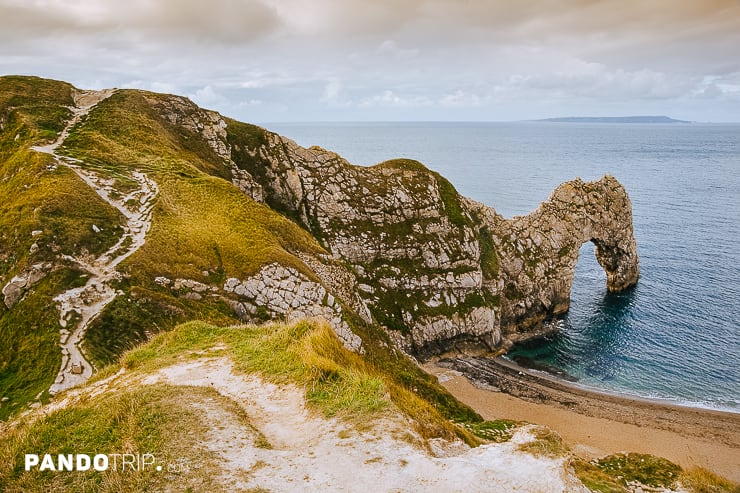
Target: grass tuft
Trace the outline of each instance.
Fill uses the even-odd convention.
[[[553,457],[553,458],[566,456],[569,452],[568,448],[564,443],[561,437],[554,431],[546,427],[539,426],[532,429],[531,431],[535,438],[533,441],[527,442],[519,445],[518,449],[536,456]]]
[[[148,343],[126,353],[120,363],[129,370],[151,371],[169,365],[189,356],[201,357],[214,347],[223,347],[235,363],[235,369],[246,373],[257,372],[275,383],[292,383],[305,388],[307,402],[328,416],[349,417],[366,421],[393,405],[415,421],[417,432],[424,437],[461,438],[471,445],[481,443],[471,433],[452,424],[446,415],[455,414],[462,421],[476,421],[481,419],[433,384],[430,377],[409,362],[402,364],[399,360],[390,366],[382,365],[383,361],[367,354],[363,356],[346,350],[326,322],[310,320],[287,324],[275,324],[260,326],[217,327],[203,322],[190,322],[158,335]],[[368,347],[368,352],[377,355],[377,348]]]
[[[675,484],[681,470],[679,466],[665,459],[645,454],[630,453],[612,455],[599,460],[597,464],[600,469],[608,473],[623,477],[625,481],[637,481],[645,485],[656,487],[669,487]]]
[[[463,423],[462,426],[476,436],[487,441],[499,443],[509,441],[512,437],[514,432],[519,425],[517,421],[502,419],[501,420],[487,421],[476,423]]]
[[[678,481],[683,487],[694,493],[740,493],[740,485],[719,476],[705,469],[699,467],[695,467],[691,469],[682,471]]]

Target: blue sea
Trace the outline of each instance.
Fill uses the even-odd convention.
[[[267,128],[293,139],[303,146],[317,145],[339,153],[354,164],[369,165],[396,157],[415,158],[448,178],[462,194],[493,207],[505,217],[524,214],[536,208],[559,183],[579,177],[589,181],[610,173],[623,183],[632,199],[634,227],[641,264],[641,279],[635,288],[622,294],[607,293],[604,273],[595,260],[592,243],[585,244],[581,250],[572,291],[570,312],[558,323],[561,329],[556,336],[511,351],[509,358],[530,358],[540,365],[558,368],[588,387],[643,397],[666,399],[687,405],[727,409],[740,413],[740,124],[616,124],[521,122],[511,123],[319,123],[266,124]]]

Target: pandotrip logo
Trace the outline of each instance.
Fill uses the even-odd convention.
[[[108,471],[117,472],[139,472],[152,470],[156,471],[181,472],[188,472],[187,460],[181,459],[172,464],[163,464],[151,453],[138,454],[124,453],[113,453],[111,454],[42,454],[25,454],[24,463],[24,471],[54,472],[91,471],[104,472]]]

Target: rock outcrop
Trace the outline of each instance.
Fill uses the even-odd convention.
[[[213,296],[224,299],[232,308],[242,321],[266,321],[276,317],[291,321],[315,317],[326,320],[347,349],[363,353],[362,340],[353,332],[343,317],[343,309],[339,300],[320,283],[310,279],[292,267],[284,267],[276,262],[263,267],[254,275],[246,279],[228,278],[222,286],[209,285],[190,279],[178,279],[172,280],[162,276],[154,279],[156,283],[171,290],[186,299],[198,301],[207,296]]]
[[[505,331],[511,333],[536,327],[545,319],[569,310],[570,292],[581,245],[589,241],[594,242],[596,258],[607,274],[607,290],[615,292],[629,288],[637,282],[639,277],[639,262],[632,224],[631,203],[623,186],[614,177],[606,176],[589,184],[578,179],[562,184],[534,211],[528,215],[505,220],[484,205],[477,205],[479,216],[488,229],[496,233],[492,237],[499,256],[499,264],[504,282],[502,304]],[[475,203],[469,202],[471,207],[476,207]]]
[[[362,340],[354,334],[342,317],[343,310],[338,300],[319,283],[310,280],[293,268],[280,266],[279,264],[271,264],[262,268],[256,275],[244,280],[229,277],[223,288],[225,292],[236,295],[239,301],[232,302],[236,311],[243,316],[250,315],[259,317],[262,309],[265,314],[276,313],[291,321],[314,317],[326,319],[346,348],[353,351],[362,352]]]
[[[28,289],[45,277],[47,273],[52,267],[50,263],[42,263],[32,265],[21,273],[15,276],[3,287],[2,292],[4,298],[4,302],[7,308],[12,308]]]
[[[561,185],[537,210],[526,216],[506,220],[489,207],[461,197],[447,180],[412,160],[393,160],[370,167],[353,166],[336,154],[317,147],[306,149],[283,137],[266,132],[258,147],[233,147],[229,164],[259,183],[266,203],[304,224],[337,260],[345,262],[374,320],[384,326],[400,347],[421,357],[453,348],[458,342],[472,342],[492,349],[538,333],[544,321],[567,310],[580,245],[591,240],[596,246],[597,259],[607,273],[607,289],[618,292],[635,284],[639,276],[637,251],[632,229],[631,205],[625,189],[611,176],[588,184],[578,179]]]

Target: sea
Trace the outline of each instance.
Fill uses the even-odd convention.
[[[263,126],[307,146],[317,145],[336,152],[354,164],[369,165],[399,157],[415,159],[448,178],[460,193],[493,207],[506,218],[529,213],[561,183],[578,177],[589,181],[610,173],[625,186],[632,201],[634,229],[640,258],[641,279],[635,288],[614,295],[606,291],[606,276],[594,257],[594,244],[586,243],[580,250],[568,313],[556,322],[560,329],[554,336],[514,348],[507,357],[543,371],[563,372],[581,385],[603,391],[671,401],[683,405],[721,409],[740,413],[740,124],[657,124],[524,122],[502,123],[452,123],[442,122],[374,123],[270,123]]]

